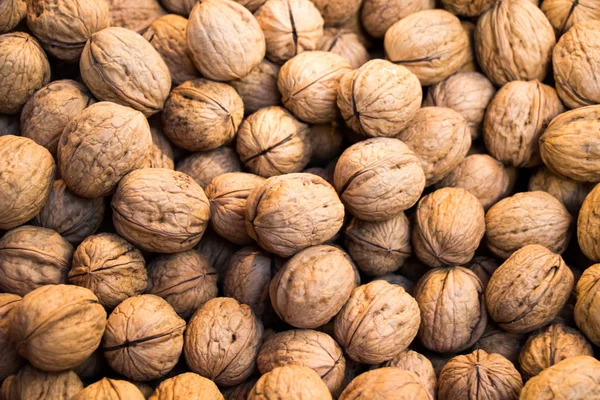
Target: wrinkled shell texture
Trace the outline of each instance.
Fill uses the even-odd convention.
[[[240,247],[220,237],[211,230],[209,229],[195,248],[208,258],[210,263],[218,272],[221,276],[226,269],[231,258],[236,251],[240,250]]]
[[[503,329],[509,332],[525,333],[533,331],[547,324],[555,318],[566,303],[570,295],[574,282],[573,274],[563,261],[562,257],[539,245],[527,245],[516,251],[495,271],[490,280],[485,293],[488,312],[491,318]]]
[[[138,381],[146,381],[156,379],[165,375],[176,365],[182,352],[183,344],[183,332],[186,327],[185,321],[177,316],[173,308],[164,300],[157,296],[147,294],[128,298],[118,305],[109,316],[102,342],[102,349],[110,367],[118,373],[130,379]]]
[[[187,17],[197,2],[197,0],[162,0],[161,3],[165,8],[173,13],[181,15]]]
[[[174,169],[174,159],[173,148],[168,140],[159,128],[151,127],[152,145],[149,153],[143,165],[144,168],[161,168]]]
[[[334,237],[343,225],[344,213],[344,207],[332,186],[320,177],[310,174],[298,173],[273,177],[266,180],[262,186],[256,188],[249,196],[246,203],[246,225],[249,235],[258,242],[261,247],[282,257],[289,257],[301,250],[308,247],[324,243]]]
[[[424,87],[441,81],[458,71],[467,59],[469,48],[468,37],[457,17],[444,10],[424,10],[410,15],[400,20],[390,27],[385,34],[384,43],[386,57],[392,62],[406,67],[417,76]]]
[[[359,68],[369,60],[370,56],[367,50],[357,34],[350,29],[338,28],[329,28],[324,30],[324,34],[319,43],[318,50],[331,52],[340,55],[350,62],[353,69]]]
[[[121,27],[126,28],[139,33],[145,29],[156,19],[166,14],[166,12],[162,7],[159,0],[106,0],[109,6],[111,21],[111,26]]]
[[[86,387],[70,399],[73,400],[84,400],[95,399],[118,400],[124,399],[133,400],[143,400],[144,397],[137,387],[133,384],[127,381],[107,378],[102,378],[102,379]]]
[[[444,8],[454,14],[463,16],[468,17],[476,17],[478,16],[489,8],[494,4],[495,0],[442,0],[441,2]]]
[[[468,41],[468,47],[467,56],[464,63],[460,68],[458,72],[475,72],[479,70],[479,67],[477,63],[474,45],[474,33],[476,27],[474,23],[470,21],[461,20],[461,25],[467,35]]]
[[[343,24],[359,11],[361,4],[361,0],[310,0],[317,8],[323,16],[326,26],[335,26]]]
[[[242,172],[242,167],[239,158],[235,150],[228,147],[222,147],[210,151],[194,153],[179,162],[176,166],[176,170],[185,173],[194,179],[202,188],[206,188],[209,183],[217,176],[225,173],[234,172]]]
[[[600,4],[593,0],[580,0],[575,3],[570,0],[543,0],[540,7],[554,28],[557,38],[568,31],[571,27],[579,22],[589,20],[596,20],[600,19]]]
[[[72,399],[74,395],[83,389],[83,384],[78,376],[73,371],[53,372],[47,372],[39,370],[28,364],[20,370],[12,379],[7,391],[3,393],[5,400],[32,399],[45,399],[68,400]]]
[[[0,5],[0,33],[4,33],[9,31],[16,27],[21,20],[26,16],[27,8],[25,0],[9,0],[7,1],[3,1]]]
[[[261,376],[249,394],[246,400],[330,400],[333,398],[326,385],[316,372],[308,367],[296,365],[291,365],[277,368]]]
[[[234,87],[243,100],[245,112],[248,114],[254,113],[262,108],[279,105],[281,97],[277,86],[277,82],[280,66],[265,59],[261,63],[256,66],[245,76],[236,80],[230,81],[229,84]]]
[[[490,278],[495,270],[499,267],[500,263],[499,261],[493,258],[484,256],[475,256],[467,266],[471,271],[475,273],[482,283],[486,288]]]
[[[555,174],[549,169],[544,167],[537,170],[530,178],[528,186],[528,191],[544,191],[550,194],[559,200],[569,212],[572,216],[577,216],[586,197],[593,187],[592,185],[578,182],[560,176]]]
[[[518,360],[523,340],[526,336],[524,334],[508,332],[496,327],[490,320],[482,336],[474,346],[473,349],[480,349],[485,351],[488,353],[495,353],[501,355],[516,365],[518,365]]]
[[[223,396],[214,382],[199,375],[192,373],[185,373],[165,380],[158,386],[152,395],[148,400],[192,399],[215,400],[224,400]]]
[[[5,293],[0,293],[0,346],[3,350],[0,354],[0,381],[2,381],[19,370],[19,369],[25,362],[19,355],[16,347],[10,337],[10,318],[15,306],[21,301],[21,297],[13,294]],[[0,395],[2,394],[0,390]]]
[[[373,138],[358,143],[346,149],[337,162],[334,174],[334,185],[339,194],[342,201],[350,213],[363,220],[376,221],[388,220],[405,210],[413,206],[418,200],[425,186],[425,176],[419,160],[406,144],[396,139],[388,138]]]
[[[215,298],[207,302],[190,320],[185,335],[185,343],[184,350],[186,363],[192,371],[212,380],[219,385],[228,386],[239,384],[252,374],[255,361],[262,342],[263,326],[247,305],[241,304],[230,298]]]
[[[598,296],[597,283],[600,276],[600,264],[595,264],[584,271],[576,286],[576,297],[577,299],[574,312],[575,321],[578,327],[587,337],[591,342],[597,345],[600,343],[600,331],[597,330],[598,322],[597,300]]]
[[[538,244],[546,247],[552,251],[561,254],[566,248],[570,240],[573,218],[559,200],[544,191],[518,193],[497,203],[489,209],[485,217],[486,231],[486,243],[489,249],[499,258],[506,259],[514,252],[525,245]]]
[[[367,32],[372,36],[379,39],[383,38],[386,32],[393,24],[411,14],[428,9],[433,9],[435,6],[435,0],[364,0],[362,6],[360,14],[362,23]]]
[[[206,228],[210,212],[209,202],[201,187],[190,177],[183,173],[166,169],[152,168],[146,168],[132,172],[122,179],[112,200],[113,222],[118,233],[125,238],[145,250],[166,253],[172,253],[193,248],[200,240]]]
[[[434,399],[436,398],[437,388],[437,377],[431,361],[423,355],[411,350],[407,349],[383,365],[385,367],[391,367],[400,368],[406,371],[413,372],[418,376],[421,383],[429,392]]]
[[[386,367],[388,368],[381,368],[366,372],[358,376],[348,385],[339,398],[341,400],[384,400],[388,399],[403,400],[431,400],[432,398],[427,389],[421,383],[418,375],[414,373],[398,368]]]

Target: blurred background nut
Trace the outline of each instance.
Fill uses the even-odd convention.
[[[598,292],[597,283],[600,276],[600,264],[595,264],[584,271],[577,284],[575,292],[577,300],[574,313],[575,321],[578,327],[586,336],[590,341],[596,345],[600,344],[600,331],[598,328],[598,323],[599,315],[597,309],[597,303],[596,299],[600,293]]]
[[[148,400],[189,399],[220,400],[224,399],[214,382],[199,375],[192,373],[184,373],[162,381]]]
[[[8,0],[3,2],[0,6],[0,33],[4,33],[9,31],[16,27],[19,23],[26,15],[27,9],[27,5],[25,0]]]
[[[21,297],[17,295],[6,293],[0,293],[0,346],[3,350],[0,354],[0,382],[5,380],[10,375],[15,374],[26,361],[18,355],[16,344],[10,338],[10,333],[11,315],[16,305],[21,301]],[[2,394],[0,390],[0,397]]]
[[[47,372],[37,369],[30,365],[26,365],[15,374],[6,388],[3,385],[2,394],[5,400],[36,399],[45,399],[68,400],[73,399],[75,395],[83,389],[83,384],[79,377],[73,371],[51,372]]]
[[[416,373],[393,367],[386,367],[373,370],[364,373],[358,376],[348,385],[339,398],[341,400],[353,400],[386,399],[386,398],[398,400],[431,400],[433,397],[429,394],[428,389],[421,382],[419,377]]]
[[[161,0],[161,4],[169,11],[173,13],[178,14],[185,17],[189,16],[191,11],[197,2],[196,0]]]
[[[266,1],[267,0],[234,0],[238,3],[242,5],[248,9],[249,11],[253,13],[257,11]]]
[[[428,391],[434,400],[436,398],[437,388],[437,377],[431,362],[423,355],[408,349],[402,352],[384,364],[383,367],[393,367],[402,369],[414,373],[418,376],[421,383]]]
[[[185,173],[191,177],[204,189],[215,177],[225,173],[234,172],[241,172],[242,168],[241,163],[237,154],[234,149],[227,147],[221,147],[216,149],[204,152],[199,152],[191,154],[176,164],[176,170]]]
[[[545,14],[555,31],[556,37],[559,38],[573,26],[579,22],[589,20],[596,20],[600,19],[600,4],[593,0],[580,0],[575,3],[570,0],[543,0],[540,7]]]
[[[96,349],[87,359],[77,366],[72,369],[82,380],[88,381],[97,379],[107,372],[108,368],[108,365],[102,353],[101,349]]]
[[[219,275],[219,279],[221,279],[225,270],[227,269],[229,262],[233,255],[241,248],[218,235],[211,229],[207,229],[201,240],[195,248],[209,260],[209,264],[215,268]]]
[[[359,68],[369,60],[370,56],[367,50],[357,34],[350,29],[340,28],[326,28],[318,46],[318,50],[325,51],[340,55],[350,62],[353,69]]]
[[[468,264],[464,265],[473,272],[480,280],[484,288],[486,288],[490,278],[495,270],[499,267],[500,263],[499,261],[491,257],[483,256],[476,256]]]
[[[364,0],[362,6],[360,13],[362,24],[368,33],[375,38],[379,39],[383,38],[385,33],[394,23],[411,14],[422,10],[435,8],[435,0]]]
[[[468,17],[476,17],[485,11],[493,5],[495,0],[442,0],[442,4],[444,8],[454,14],[463,16]]]
[[[263,108],[279,105],[281,96],[277,87],[277,82],[280,66],[265,59],[264,59],[245,76],[239,79],[228,82],[238,93],[241,97],[243,101],[246,114],[251,114]]]
[[[151,127],[152,144],[150,152],[147,156],[143,165],[144,168],[161,168],[174,169],[174,153],[173,148],[160,129],[155,127]]]
[[[263,400],[285,398],[291,393],[302,393],[297,396],[303,400],[331,400],[332,396],[324,382],[314,370],[308,367],[297,365],[289,365],[274,369],[262,375],[248,395],[247,400]]]
[[[110,26],[126,28],[139,33],[146,29],[153,21],[167,13],[158,0],[104,0],[108,2],[111,20]]]
[[[483,350],[490,354],[495,353],[500,355],[511,361],[514,365],[518,365],[519,356],[522,346],[522,342],[526,339],[526,334],[507,332],[497,327],[493,322],[488,319],[488,323],[483,334],[472,349],[475,350]]]
[[[577,216],[586,197],[593,187],[592,185],[574,181],[570,179],[557,175],[546,167],[541,167],[534,172],[531,176],[528,186],[528,191],[543,191],[548,193],[555,197],[562,203],[572,216]]]
[[[461,20],[461,25],[463,29],[467,35],[468,40],[467,51],[467,55],[464,62],[457,73],[464,72],[475,72],[481,69],[478,66],[475,52],[474,37],[476,27],[474,23],[470,21]]]
[[[323,16],[325,22],[325,26],[336,26],[341,25],[349,20],[354,15],[358,12],[361,5],[361,0],[309,0],[312,1]]]
[[[247,400],[249,394],[258,380],[258,377],[250,378],[235,386],[227,388],[222,388],[221,392],[225,400]]]
[[[413,290],[415,285],[413,281],[406,277],[402,275],[391,273],[393,274],[382,275],[384,276],[375,277],[374,280],[383,280],[389,283],[401,286],[408,294],[412,295]]]
[[[316,164],[321,165],[325,164],[326,169],[332,161],[335,168],[335,158],[341,154],[343,147],[343,138],[344,140],[341,124],[337,122],[329,124],[311,125],[309,137],[311,152],[311,164]]]
[[[88,400],[102,398],[109,400],[118,400],[122,399],[135,400],[142,400],[144,397],[137,387],[133,384],[127,381],[107,378],[106,377],[86,387],[71,398],[73,400]]]

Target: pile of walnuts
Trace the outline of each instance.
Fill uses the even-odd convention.
[[[0,400],[591,400],[600,398],[600,313],[600,119],[600,0],[0,0]]]

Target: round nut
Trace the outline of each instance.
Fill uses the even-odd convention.
[[[347,21],[358,12],[361,5],[361,0],[310,0],[322,15],[326,26],[336,26],[341,25]]]
[[[83,384],[79,377],[73,371],[51,372],[47,372],[37,369],[30,365],[26,365],[13,375],[10,384],[6,389],[3,384],[2,394],[6,400],[29,399],[42,399],[65,400],[70,400],[74,398],[73,396],[83,389]]]
[[[476,27],[474,23],[470,21],[461,20],[461,25],[463,29],[467,35],[468,39],[468,47],[467,56],[462,66],[460,67],[459,72],[475,72],[480,69],[477,63],[475,51],[474,40],[474,34]]]
[[[5,33],[10,31],[17,26],[22,19],[26,16],[27,9],[27,5],[25,0],[9,0],[4,2],[0,8],[0,33]]]
[[[540,7],[553,27],[557,38],[559,38],[568,31],[571,27],[579,22],[589,20],[596,20],[600,19],[600,4],[592,0],[579,0],[576,4],[568,0],[543,0]]]
[[[183,15],[183,16],[187,17],[190,13],[196,3],[196,0],[162,0],[161,3],[165,8],[175,14]]]
[[[260,377],[246,399],[249,400],[263,400],[288,398],[290,393],[295,393],[298,399],[307,400],[331,400],[332,396],[324,382],[314,370],[308,367],[297,365],[289,365],[273,369]]]
[[[595,264],[585,270],[577,283],[575,292],[577,300],[575,306],[574,315],[575,321],[578,327],[587,337],[591,342],[597,345],[600,343],[600,331],[597,324],[598,318],[596,299],[599,293],[596,287],[596,284],[600,275],[600,264]]]
[[[140,33],[146,29],[153,21],[167,13],[162,7],[159,0],[105,0],[108,2],[111,20],[111,26],[122,27]]]
[[[309,138],[311,150],[311,164],[325,165],[327,166],[332,161],[335,168],[336,158],[340,155],[343,149],[343,143],[344,137],[341,125],[336,122],[329,124],[324,124],[314,125],[310,127],[310,131]],[[333,175],[333,171],[331,171],[331,175]]]
[[[353,69],[359,68],[371,58],[367,50],[357,34],[350,29],[340,28],[326,28],[318,46],[317,50],[326,51],[342,56],[350,63]]]
[[[222,147],[206,152],[200,152],[192,154],[177,163],[176,170],[185,173],[194,179],[202,188],[206,188],[209,183],[216,177],[224,173],[237,172],[241,172],[242,168],[241,163],[237,154],[234,150],[228,147]]]
[[[199,375],[188,372],[172,377],[161,382],[152,395],[149,400],[191,399],[196,398],[206,400],[224,400],[223,396],[214,382]]]
[[[418,376],[421,383],[428,391],[434,400],[436,398],[437,388],[437,379],[435,371],[431,362],[423,355],[408,349],[402,352],[384,364],[383,367],[390,367],[399,368],[414,373]]]
[[[127,381],[112,379],[104,377],[100,380],[86,387],[70,399],[75,400],[89,400],[101,398],[108,400],[118,400],[122,399],[135,400],[142,400],[145,398],[140,391],[134,384]]]
[[[10,319],[15,306],[21,301],[21,297],[17,295],[6,293],[0,293],[0,346],[3,350],[0,354],[0,381],[4,381],[8,376],[17,372],[25,362],[25,360],[19,356],[16,346],[10,338]],[[0,396],[2,395],[2,391],[0,389]]]
[[[422,384],[418,375],[413,372],[408,371],[398,368],[387,367],[385,368],[380,368],[366,372],[358,376],[348,385],[339,398],[339,400],[361,400],[384,399],[407,400],[431,400],[432,398],[427,389]]]
[[[280,66],[264,59],[245,76],[239,79],[228,82],[238,93],[243,100],[245,112],[251,114],[263,108],[279,105],[281,96],[278,90],[277,82]]]
[[[493,258],[484,256],[476,256],[465,266],[469,269],[479,278],[484,288],[486,288],[489,282],[489,280],[495,271],[500,265],[501,263],[497,260]]]
[[[543,191],[549,193],[560,201],[571,215],[578,216],[582,205],[585,199],[593,187],[592,185],[571,180],[555,174],[549,168],[542,167],[532,174],[528,186],[528,191]]]
[[[360,13],[361,21],[364,28],[371,36],[377,39],[382,39],[387,31],[393,24],[409,15],[423,10],[435,8],[436,3],[435,0],[364,0],[362,6]]]
[[[222,275],[227,268],[230,260],[236,251],[240,250],[240,247],[224,239],[209,229],[195,248],[209,260],[209,264],[217,270],[220,279]]]
[[[477,17],[492,6],[495,0],[442,0],[442,4],[444,8],[454,14],[469,17]]]
[[[174,159],[173,148],[160,129],[151,126],[152,145],[149,153],[143,165],[144,168],[165,168],[173,170],[174,168]]]
[[[253,13],[257,11],[266,1],[267,0],[234,0],[238,3],[245,7],[251,12]],[[244,400],[246,400],[245,397]]]
[[[488,324],[483,334],[473,347],[473,350],[481,349],[490,354],[495,353],[504,357],[516,365],[517,365],[520,352],[522,347],[522,343],[526,336],[526,335],[518,333],[507,332],[497,327],[493,322],[488,320]]]

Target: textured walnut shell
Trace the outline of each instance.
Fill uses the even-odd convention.
[[[126,28],[139,33],[145,30],[153,21],[166,14],[166,11],[163,9],[159,0],[104,0],[108,2],[111,20],[111,26]]]
[[[553,196],[545,192],[536,191],[519,193],[500,201],[490,208],[485,216],[486,234],[486,243],[489,249],[499,258],[506,259],[515,251],[528,244],[538,244],[546,247],[550,250],[559,254],[565,251],[570,240],[573,218],[561,203]]]
[[[428,388],[423,386],[418,375],[414,372],[406,371],[400,368],[388,367],[372,370],[364,373],[355,378],[346,388],[342,393],[338,400],[384,400],[388,399],[401,400],[430,400],[434,398],[429,394]]]
[[[386,31],[384,41],[386,57],[392,62],[406,67],[417,76],[424,87],[441,81],[458,71],[467,59],[469,48],[469,43],[467,35],[457,17],[444,10],[424,10],[409,15],[395,23]]]
[[[68,274],[70,284],[84,287],[92,291],[98,298],[101,304],[110,309],[115,307],[127,298],[143,293],[147,285],[147,276],[145,266],[145,261],[140,251],[124,239],[116,235],[108,233],[101,233],[87,238],[78,246],[74,254],[71,269]]]
[[[421,315],[421,324],[419,330],[419,338],[426,348],[439,353],[456,353],[471,347],[482,335],[487,323],[487,313],[485,307],[484,286],[474,273],[464,267],[451,267],[453,268],[434,269],[421,278],[414,289],[415,298],[418,303]]]
[[[261,376],[248,395],[247,400],[331,400],[332,397],[326,385],[316,372],[310,368],[297,365],[291,365],[277,368]]]
[[[501,263],[497,260],[493,258],[484,256],[476,256],[466,265],[480,280],[484,288],[486,288],[490,278]]]
[[[208,258],[210,265],[214,267],[219,273],[219,279],[221,278],[235,252],[240,251],[240,247],[233,244],[215,233],[212,229],[208,229],[202,239],[195,248]]]
[[[66,283],[68,271],[74,251],[72,245],[57,233],[49,229],[27,225],[8,231],[0,240],[0,290],[22,296],[36,289],[45,285]]]
[[[6,293],[0,293],[0,348],[2,348],[2,352],[0,352],[0,381],[4,381],[8,376],[17,372],[21,366],[25,363],[24,359],[20,357],[17,351],[16,345],[10,338],[10,318],[15,306],[21,301],[21,297],[17,295]],[[0,390],[0,397],[2,394]]]
[[[206,228],[210,213],[209,202],[201,187],[190,177],[183,173],[166,169],[156,168],[145,168],[132,172],[122,179],[112,200],[113,222],[118,233],[125,238],[145,250],[154,252],[171,253],[191,249],[199,242]]]
[[[209,79],[219,81],[228,81],[243,78],[264,58],[266,50],[265,37],[258,22],[251,12],[241,5],[233,1],[227,0],[208,0],[198,3],[190,13],[187,31],[187,41],[194,64],[203,76]]]
[[[338,161],[334,173],[334,181],[336,189],[349,212],[358,218],[370,221],[380,221],[390,219],[405,210],[413,206],[419,198],[425,185],[425,176],[419,160],[411,150],[402,142],[396,139],[388,138],[373,138],[358,143],[346,149]]]
[[[575,321],[578,327],[587,337],[591,342],[597,345],[600,343],[600,331],[598,328],[598,319],[597,303],[596,299],[598,296],[597,283],[600,276],[600,264],[595,264],[584,271],[576,286],[576,297],[577,299],[574,312]]]
[[[247,305],[239,304],[236,300],[229,298],[216,298],[209,301],[193,315],[189,322],[185,335],[185,342],[184,351],[187,364],[192,371],[210,379],[222,386],[231,386],[242,382],[252,374],[254,365],[262,340],[263,326]]]
[[[265,59],[256,66],[245,76],[239,79],[228,82],[236,90],[243,100],[245,112],[248,114],[254,113],[262,108],[279,105],[281,97],[277,87],[277,82],[280,66]]]
[[[249,394],[259,378],[249,378],[249,379],[235,386],[227,388],[223,388],[221,392],[223,395],[225,400],[247,400]]]
[[[118,305],[109,316],[102,342],[104,355],[110,367],[118,373],[132,380],[145,381],[156,379],[166,375],[177,363],[181,354],[183,346],[183,333],[186,327],[185,321],[179,317],[171,306],[163,299],[154,295],[146,294],[128,298]]]
[[[314,246],[299,252],[284,265],[273,278],[270,284],[270,298],[274,309],[282,320],[295,327],[302,328],[315,328],[325,324],[333,318],[348,300],[352,291],[356,286],[354,270],[350,257],[340,249],[330,246]]]
[[[409,15],[423,10],[435,8],[435,0],[364,0],[362,6],[360,14],[362,24],[368,33],[375,38],[382,39],[387,31],[393,24]]]
[[[542,167],[532,174],[528,186],[528,191],[543,191],[549,193],[560,201],[571,215],[577,216],[586,197],[593,187],[592,185],[571,180],[555,174],[549,168]]]
[[[312,174],[297,173],[278,176],[267,179],[262,186],[256,188],[249,196],[246,203],[246,226],[248,233],[263,248],[282,257],[289,257],[301,250],[308,247],[324,243],[334,237],[342,226],[344,217],[344,207],[332,186],[320,177]]]
[[[174,169],[174,154],[173,149],[170,143],[159,128],[151,127],[152,145],[149,153],[143,165],[144,168],[161,168]]]
[[[33,366],[48,371],[59,371],[73,368],[87,359],[99,345],[106,325],[106,313],[94,294],[87,289],[70,285],[45,285],[27,294],[13,310],[11,318],[10,334],[13,341],[18,344],[17,349],[20,355],[28,359]]]
[[[266,1],[267,0],[233,0],[236,2],[247,8],[249,11],[253,13],[257,11]],[[244,400],[246,400],[245,397]]]
[[[310,0],[316,7],[323,17],[326,26],[336,26],[341,25],[348,21],[354,15],[358,13],[362,2],[361,0]]]
[[[552,56],[552,51],[556,41],[552,26],[542,11],[529,0],[507,0],[497,2],[478,19],[475,37],[476,54],[480,65],[484,73],[494,84],[501,86],[508,82],[518,80],[536,80],[543,81],[549,69]]]
[[[553,253],[545,247],[536,244],[525,246],[516,251],[495,271],[490,280],[485,293],[487,309],[491,318],[503,329],[509,332],[525,333],[533,331],[547,324],[555,318],[566,303],[571,293],[574,281],[572,272],[566,265],[560,255]]]
[[[80,67],[82,78],[96,98],[131,107],[149,116],[159,112],[163,107],[171,86],[171,76],[167,66],[159,54],[150,43],[138,34],[125,28],[111,27],[92,34],[83,51],[80,62]]]
[[[390,367],[399,368],[414,373],[418,376],[421,383],[428,391],[434,400],[436,398],[437,386],[437,379],[435,371],[431,362],[423,355],[408,349],[402,352],[384,364],[383,367]]]
[[[359,68],[369,60],[370,56],[365,46],[361,41],[358,35],[351,30],[343,28],[326,28],[318,46],[318,50],[330,52],[344,57],[351,65],[353,69]]]
[[[165,8],[173,13],[181,15],[185,17],[189,16],[191,11],[197,2],[197,0],[161,0],[161,3]]]
[[[522,342],[526,336],[525,334],[507,332],[499,328],[490,321],[489,321],[483,334],[473,347],[473,350],[481,349],[490,354],[495,353],[501,355],[517,366],[519,356],[522,346]]]
[[[26,0],[9,0],[3,1],[0,5],[0,33],[4,33],[10,31],[17,26],[22,19],[26,16],[27,9]]]
[[[187,372],[162,381],[148,400],[192,399],[215,400],[223,400],[224,398],[217,387],[214,382],[199,375]]]
[[[241,172],[242,168],[241,163],[237,154],[234,150],[228,147],[222,147],[210,151],[194,153],[177,163],[176,170],[184,173],[192,177],[202,188],[206,188],[207,186],[215,177],[225,173],[236,172]]]
[[[576,4],[568,0],[543,0],[540,7],[553,27],[557,38],[567,32],[571,27],[579,22],[589,20],[596,20],[600,19],[600,4],[592,0],[579,0]]]
[[[475,72],[479,70],[479,67],[477,63],[475,51],[474,40],[475,29],[476,27],[474,23],[470,21],[461,20],[461,24],[468,38],[468,47],[467,56],[464,63],[460,68],[458,72]]]
[[[297,118],[311,124],[328,123],[334,121],[339,111],[336,105],[337,92],[340,79],[344,73],[351,70],[349,62],[341,56],[328,52],[320,51],[302,52],[288,61],[281,68],[278,79],[278,87],[281,94],[283,103]]]
[[[164,134],[177,146],[190,151],[203,151],[215,149],[229,143],[234,137],[242,120],[244,114],[243,101],[234,89],[228,85],[203,79],[189,81],[173,89],[166,102],[162,117]]]
[[[331,174],[331,179],[325,179],[329,182],[333,181],[333,172],[337,158],[341,154],[343,147],[344,136],[341,125],[337,121],[330,124],[324,124],[314,125],[310,127],[310,131],[309,138],[311,150],[311,164],[325,165],[324,170],[330,170]],[[322,177],[323,175],[316,174]]]
[[[495,0],[442,0],[441,2],[443,7],[454,14],[463,16],[468,17],[476,17],[478,16],[488,9],[494,4]]]
[[[13,376],[8,388],[4,389],[2,394],[4,400],[19,400],[23,399],[32,400],[42,400],[46,399],[59,400],[70,400],[76,397],[72,397],[83,389],[83,384],[79,377],[73,371],[51,372],[46,372],[35,368],[30,365],[26,365]]]
[[[92,400],[96,399],[111,400],[143,400],[145,398],[140,391],[134,384],[127,381],[107,378],[106,377],[88,386],[76,394],[71,400]]]
[[[472,354],[458,356],[452,359],[444,366],[439,378],[439,399],[456,399],[460,398],[469,400],[486,399],[518,400],[523,384],[522,378],[516,368],[510,361],[498,354],[489,354],[482,350],[475,350]]]

